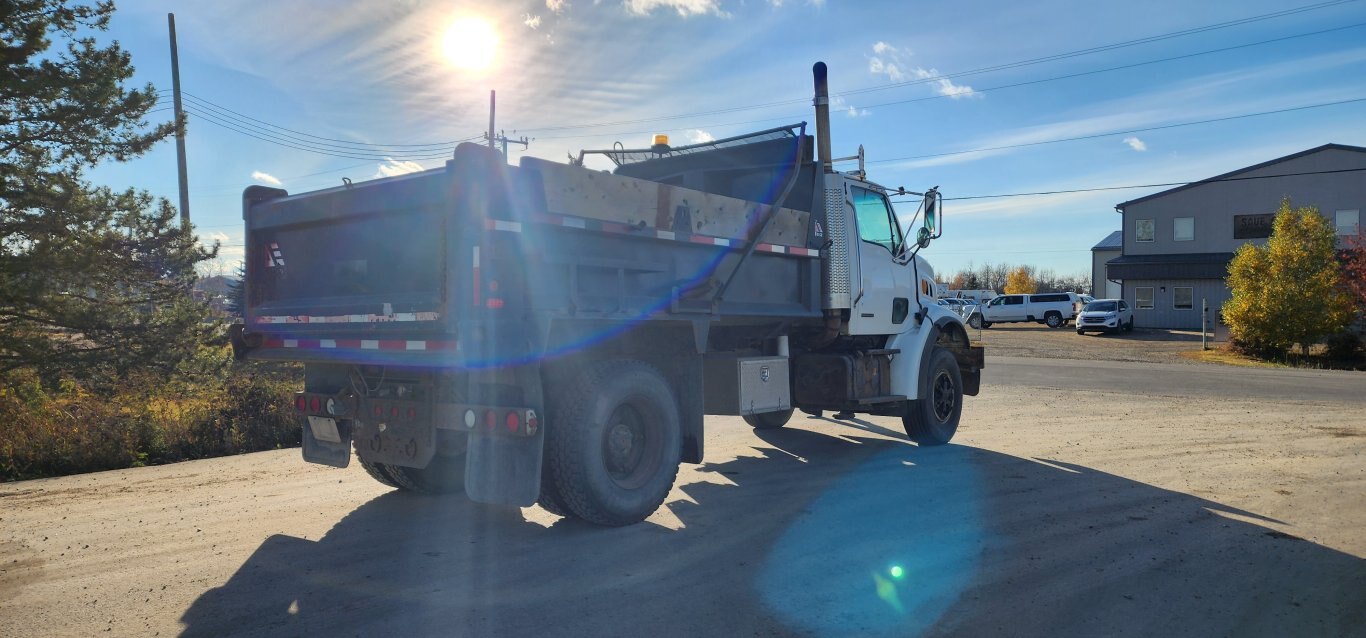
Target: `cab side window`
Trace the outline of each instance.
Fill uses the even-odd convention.
[[[895,221],[892,211],[885,198],[881,194],[859,187],[851,187],[852,196],[859,232],[860,240],[882,246],[889,251],[895,251],[900,241],[900,233],[899,226]]]
[[[1024,301],[1023,296],[1006,296],[1004,303],[1007,305],[1023,305]]]

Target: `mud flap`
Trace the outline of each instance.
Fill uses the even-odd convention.
[[[302,453],[304,460],[308,462],[342,468],[348,467],[351,456],[351,422],[347,420],[335,420],[335,437],[331,436],[332,432],[328,431],[323,434],[329,438],[335,438],[335,441],[321,440],[315,436],[314,427],[306,421],[302,428]]]
[[[473,501],[490,504],[524,507],[533,505],[540,495],[544,429],[529,437],[517,437],[479,432],[471,432],[468,445],[465,484],[467,494]]]

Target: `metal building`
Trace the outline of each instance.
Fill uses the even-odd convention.
[[[1366,207],[1366,148],[1329,143],[1318,147],[1119,204],[1114,209],[1122,215],[1122,254],[1104,263],[1105,279],[1119,283],[1123,296],[1135,309],[1135,324],[1139,327],[1198,330],[1201,324],[1200,313],[1202,300],[1209,302],[1212,318],[1231,295],[1225,283],[1228,263],[1239,246],[1249,242],[1265,243],[1271,231],[1271,224],[1283,198],[1289,197],[1293,206],[1314,206],[1335,226],[1340,237],[1361,233],[1361,210]]]

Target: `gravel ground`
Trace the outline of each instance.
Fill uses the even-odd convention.
[[[1033,323],[1014,323],[1010,324],[994,324],[991,328],[981,330],[969,329],[970,336],[986,347],[986,353],[991,356],[1029,357],[1167,363],[1197,363],[1182,357],[1178,353],[1200,350],[1200,334],[1195,332],[1143,329],[1118,334],[1090,333],[1078,335],[1072,325],[1056,329]]]

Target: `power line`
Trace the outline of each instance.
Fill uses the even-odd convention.
[[[271,137],[267,133],[247,130],[229,121],[219,120],[211,114],[193,109],[186,109],[186,111],[197,116],[203,120],[220,127],[262,141],[297,150],[336,157],[363,160],[388,160],[415,161],[445,158],[449,156],[453,147],[440,153],[417,155],[407,155],[392,153],[369,153],[358,151],[351,151],[343,152],[327,149],[299,145]]]
[[[951,156],[990,151],[1003,150],[1090,139],[1169,129],[1255,117],[1362,102],[1366,101],[1366,97],[1296,107],[1203,120],[1119,131],[1114,131],[1074,137],[981,148],[959,151],[873,160],[865,163],[884,163]]]
[[[1129,64],[984,88],[974,88],[974,93],[984,93],[1116,71],[1224,52],[1318,35],[1366,26],[1366,22],[1344,26],[1209,50]],[[709,127],[720,127],[793,120],[803,118],[803,113],[786,116],[734,122],[704,124],[684,128],[644,131],[619,132],[589,135],[542,136],[538,139],[587,139],[597,137],[607,137],[684,131],[696,129],[702,126]],[[868,109],[953,98],[953,95],[933,95],[861,106],[858,108]]]
[[[441,147],[450,148],[461,142],[469,141],[479,137],[475,136],[444,142],[412,144],[381,144],[361,142],[319,136],[281,126],[240,113],[188,92],[184,92],[185,96],[190,98],[202,107],[213,111],[224,118],[239,121],[244,120],[297,135],[325,142],[334,142],[349,146],[365,147],[360,150],[395,149],[411,149],[415,152],[423,150],[436,150],[431,147]],[[293,136],[281,133],[281,136],[294,139]],[[299,140],[308,143],[315,143],[308,140]]]
[[[1173,32],[1127,41],[1056,54],[1047,56],[947,74],[939,74],[904,82],[867,87],[840,92],[835,95],[840,97],[934,82],[941,80],[1016,68],[1123,48],[1271,19],[1348,3],[1357,0],[1332,0],[1311,5]],[[518,132],[552,131],[602,127],[663,121],[804,103],[809,99],[802,98],[673,115],[586,124],[525,128]]]
[[[1064,194],[1165,187],[1175,187],[1199,184],[1245,181],[1314,175],[1336,174],[1366,171],[1366,168],[1355,168],[1318,171],[1311,171],[1257,176],[1235,177],[1178,182],[1099,187],[1083,188],[1017,193],[947,197],[943,199],[946,201],[957,201],[983,199]],[[890,200],[894,203],[917,203],[921,200]]]
[[[393,156],[403,156],[416,154],[429,155],[436,152],[448,155],[454,145],[442,147],[403,150],[369,147],[356,147],[324,142],[316,142],[285,133],[279,133],[259,127],[229,115],[225,116],[215,111],[200,111],[201,106],[196,104],[192,106],[199,115],[212,117],[221,123],[229,123],[236,127],[254,132],[260,135],[302,146],[346,153],[368,153],[383,154]]]

